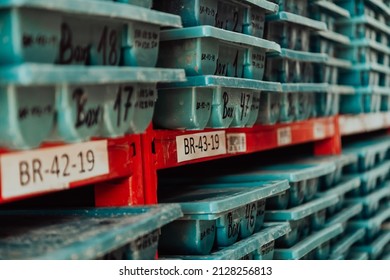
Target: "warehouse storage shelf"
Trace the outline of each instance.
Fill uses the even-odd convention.
[[[127,186],[121,191],[122,199],[116,203],[135,204],[143,204],[144,199],[142,188],[142,172],[140,168],[142,157],[140,147],[140,135],[130,135],[113,139],[98,139],[76,144],[47,143],[38,148],[26,151],[11,151],[3,149],[0,150],[1,171],[0,204],[7,202],[19,200],[34,196],[41,195],[51,192],[95,184],[104,183],[103,187],[96,188],[96,203],[99,204],[99,196],[103,201],[108,199],[106,191],[110,191],[109,181],[116,179],[117,191],[121,182]]]
[[[382,129],[390,128],[390,112],[378,112],[376,113],[371,113],[355,115],[342,115],[338,117],[339,122],[340,132],[342,136],[352,135],[356,134],[369,132]]]

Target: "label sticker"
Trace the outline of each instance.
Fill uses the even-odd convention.
[[[279,128],[277,131],[277,138],[278,146],[287,145],[291,143],[292,143],[291,127],[285,127],[283,128]]]
[[[226,139],[227,137],[227,145],[228,153],[234,153],[245,152],[247,151],[246,140],[246,134],[244,133],[229,133],[231,134],[227,134]]]
[[[2,155],[0,158],[1,170],[2,198],[10,198],[47,191],[64,189],[68,188],[70,183],[109,173],[109,164],[107,146],[107,140],[101,140],[50,148],[39,149],[32,151],[20,152]]]
[[[314,139],[322,139],[326,137],[326,129],[324,124],[322,123],[315,123],[313,129],[313,133]]]
[[[219,155],[226,154],[226,138],[225,131],[216,131],[214,132],[200,133],[184,135],[176,137],[177,155],[177,161],[180,162],[207,157]]]

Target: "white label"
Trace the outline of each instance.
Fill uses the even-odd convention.
[[[246,134],[244,133],[234,133],[230,134],[227,134],[227,143],[228,153],[234,153],[245,152],[247,151],[246,142]]]
[[[207,157],[219,155],[226,154],[226,144],[225,131],[216,131],[214,132],[200,133],[184,135],[176,137],[177,155],[177,161],[180,162]]]
[[[109,167],[107,145],[107,140],[101,140],[50,148],[45,148],[32,151],[21,152],[2,155],[0,159],[1,165],[1,172],[2,198],[9,198],[46,191],[64,189],[68,188],[71,182],[82,180],[109,173]]]
[[[324,124],[322,123],[315,123],[313,129],[313,133],[314,139],[321,139],[325,138],[326,134],[326,129]]]
[[[287,127],[283,128],[279,128],[277,131],[277,137],[278,145],[280,146],[289,144],[292,142],[291,129],[290,127]]]

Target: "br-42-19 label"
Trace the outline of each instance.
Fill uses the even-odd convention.
[[[46,148],[30,151],[13,153],[2,155],[0,159],[1,163],[1,193],[3,198],[10,198],[52,190],[68,188],[70,183],[109,173],[109,164],[107,146],[107,140],[102,140],[68,145],[50,148]]]

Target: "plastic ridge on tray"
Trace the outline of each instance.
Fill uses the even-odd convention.
[[[1,220],[0,237],[1,241],[0,256],[5,259],[93,259],[100,258],[117,249],[127,245],[127,254],[132,254],[141,258],[150,257],[154,258],[157,246],[150,244],[155,248],[150,252],[148,246],[141,246],[141,250],[145,250],[145,256],[133,249],[138,247],[137,240],[182,216],[180,205],[157,205],[159,206],[111,208],[70,210],[29,210],[21,211],[17,210],[0,212]],[[155,239],[154,235],[147,238]]]
[[[353,245],[364,237],[365,231],[364,229],[360,229],[346,234],[345,235],[342,239],[336,242],[336,244],[332,245],[330,250],[331,250],[329,259],[336,259],[340,256],[344,256],[344,259],[352,246]]]
[[[317,30],[326,30],[327,28],[325,23],[302,16],[295,14],[287,12],[280,12],[278,13],[273,15],[269,15],[265,18],[268,22],[279,21],[300,25],[310,29]]]
[[[373,260],[380,256],[386,245],[390,243],[390,231],[382,231],[372,242],[367,245],[361,245],[355,246],[352,248],[353,252],[369,253],[368,254],[371,260]]]
[[[343,232],[343,228],[342,228],[341,224],[336,224],[319,231],[312,234],[292,247],[288,249],[275,249],[274,259],[285,260],[294,260],[301,259],[314,250],[318,248],[322,245]]]
[[[342,224],[345,229],[348,221],[359,214],[362,210],[362,205],[360,204],[355,204],[353,205],[348,205],[343,208],[336,214],[327,219],[324,225],[324,227],[333,226],[331,225],[338,224]]]
[[[310,1],[313,6],[316,6],[321,9],[329,12],[337,18],[339,17],[346,18],[350,18],[350,12],[347,10],[341,7],[330,1],[323,1],[325,0],[320,1],[314,0],[312,0]]]

